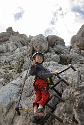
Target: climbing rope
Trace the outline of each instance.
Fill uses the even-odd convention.
[[[14,109],[16,110],[18,115],[20,115],[20,110],[26,110],[30,112],[33,112],[33,110],[27,107],[18,106]]]

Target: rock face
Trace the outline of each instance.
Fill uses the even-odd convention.
[[[84,125],[84,25],[83,25],[76,35],[72,37],[71,42],[71,46],[66,47],[63,39],[59,37],[54,35],[50,35],[46,37],[41,34],[34,36],[29,36],[29,39],[25,34],[21,34],[18,32],[14,32],[11,26],[5,31],[7,32],[0,33],[0,125],[34,125],[34,123],[32,123],[31,118],[33,114],[33,108],[32,104],[34,100],[35,96],[35,91],[34,93],[33,86],[34,76],[30,76],[29,74],[29,70],[31,63],[31,57],[34,52],[39,51],[44,53],[44,56],[45,62],[42,64],[51,71],[56,71],[58,72],[69,67],[71,63],[77,71],[73,71],[72,67],[59,75],[63,78],[69,83],[68,87],[64,82],[60,82],[56,87],[57,90],[62,93],[62,98],[66,101],[64,102],[60,101],[57,97],[51,98],[53,99],[49,102],[54,108],[55,106],[54,114],[63,120],[63,123],[51,116],[50,117],[45,119],[45,122],[40,123],[40,125],[76,125],[76,124],[80,125]],[[20,110],[21,114],[19,117],[15,109],[18,105],[27,108],[28,106],[28,110]],[[53,77],[53,82],[55,83],[57,82],[59,78],[57,77]],[[45,108],[47,113],[50,109],[47,106]],[[52,90],[50,90],[51,95],[56,92]]]
[[[53,47],[54,46],[60,44],[61,45],[65,45],[64,40],[61,38],[57,36],[53,35],[51,35],[47,36],[47,37],[49,44],[49,46]]]
[[[84,50],[84,26],[83,24],[77,34],[72,37],[71,42],[71,46],[74,48],[78,48],[80,50]]]
[[[46,36],[45,38],[42,34],[38,34],[40,35],[34,36],[31,40],[31,41],[34,51],[39,51],[44,53],[45,52],[48,50],[48,42],[46,38]]]

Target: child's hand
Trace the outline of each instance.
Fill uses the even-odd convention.
[[[36,61],[34,59],[32,62],[32,65],[35,65]]]
[[[58,72],[53,72],[52,74],[56,76],[57,74],[58,76]]]

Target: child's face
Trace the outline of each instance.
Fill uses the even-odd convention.
[[[44,58],[40,55],[36,55],[35,60],[36,62],[41,63],[42,63],[43,59]]]

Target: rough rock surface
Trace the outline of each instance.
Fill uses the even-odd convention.
[[[61,38],[55,35],[51,35],[47,36],[47,39],[49,43],[49,46],[53,47],[55,45],[59,45],[57,44],[64,45],[65,45],[64,40]]]
[[[71,45],[73,48],[77,48],[81,51],[82,50],[84,50],[84,26],[83,24],[77,34],[72,37],[71,41]]]
[[[46,38],[46,37],[41,34],[34,36],[31,40],[31,41],[34,51],[39,51],[44,53],[45,52],[48,50],[48,42]]]
[[[66,80],[69,84],[69,86],[67,86],[64,82],[60,82],[56,87],[57,90],[62,93],[62,98],[66,101],[64,102],[60,101],[57,97],[53,97],[49,103],[51,106],[55,107],[54,114],[59,117],[63,119],[63,123],[62,123],[53,117],[51,115],[50,117],[45,119],[44,124],[42,120],[39,125],[76,125],[76,124],[80,125],[84,125],[84,45],[84,25],[83,25],[76,35],[72,37],[71,42],[71,46],[66,47],[63,39],[57,36],[53,35],[48,36],[46,37],[41,34],[34,36],[29,36],[29,39],[25,34],[21,34],[18,32],[14,32],[11,26],[4,33],[0,33],[0,125],[34,125],[36,124],[32,123],[31,119],[33,112],[33,108],[32,104],[34,100],[35,96],[35,91],[34,93],[33,86],[34,76],[30,76],[29,74],[29,70],[31,63],[31,57],[34,52],[39,51],[44,52],[45,62],[42,64],[51,71],[55,71],[59,72],[68,67],[72,64],[76,70],[74,72],[72,68],[71,68],[61,74],[60,76]],[[28,110],[20,110],[21,114],[19,117],[15,110],[16,106],[20,105],[24,107],[28,107]],[[58,81],[59,77],[53,77],[54,84]],[[50,112],[50,108],[46,106],[45,108],[46,112]],[[55,93],[53,90],[50,90],[51,95]]]

